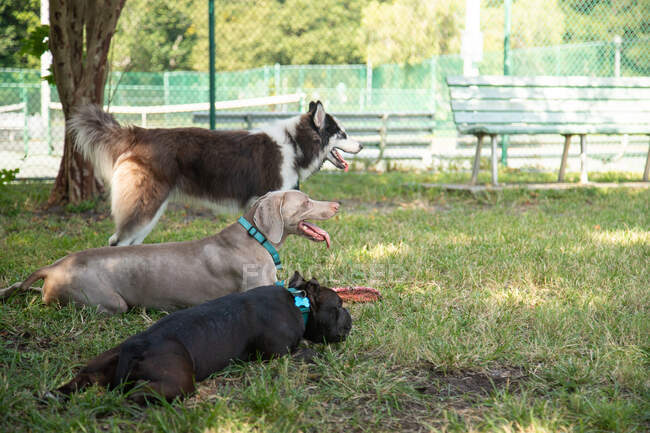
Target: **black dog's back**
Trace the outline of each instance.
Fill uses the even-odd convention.
[[[284,288],[277,286],[262,286],[246,292],[233,294],[190,308],[172,313],[157,322],[146,330],[127,339],[121,346],[120,358],[124,356],[128,359],[123,363],[121,359],[115,376],[124,381],[129,370],[127,361],[137,357],[136,353],[142,353],[144,346],[153,347],[170,338],[182,342],[194,365],[196,380],[201,381],[210,374],[223,368],[233,359],[248,360],[259,352],[264,353],[276,350],[287,353],[297,346],[304,332],[304,326],[299,311],[291,305],[291,296]],[[259,339],[260,330],[276,328],[276,333],[283,331],[281,336],[285,347],[261,347]],[[120,369],[120,364],[124,364],[128,368]]]

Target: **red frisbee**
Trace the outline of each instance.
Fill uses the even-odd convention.
[[[373,288],[360,286],[354,287],[338,287],[332,288],[341,298],[345,302],[355,302],[357,303],[374,302],[381,299],[381,295],[379,291]]]

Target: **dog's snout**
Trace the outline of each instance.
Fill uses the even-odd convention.
[[[338,211],[340,207],[340,203],[336,202],[334,202],[330,205],[334,212],[338,212]]]
[[[363,144],[359,143],[359,151],[360,151],[364,148]]]

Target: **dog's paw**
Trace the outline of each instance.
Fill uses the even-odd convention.
[[[293,358],[297,361],[313,364],[320,353],[310,348],[305,347],[298,350],[293,354]]]
[[[70,398],[66,394],[55,391],[47,391],[36,399],[38,404],[44,406],[54,403],[64,403]]]

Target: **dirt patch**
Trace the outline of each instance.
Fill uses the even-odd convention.
[[[498,390],[518,391],[526,377],[526,373],[519,367],[501,367],[492,369],[477,371],[470,370],[442,371],[434,368],[430,369],[425,381],[419,378],[415,388],[418,392],[428,395],[433,395],[443,398],[452,398],[462,397],[468,401],[473,401],[480,397],[484,397]]]
[[[224,389],[236,386],[244,380],[243,377],[233,377],[217,376],[205,380],[197,384],[195,393],[186,399],[185,405],[190,408],[195,407],[201,403],[208,402],[220,398],[221,395],[225,394]]]
[[[54,346],[53,342],[50,338],[44,337],[38,337],[33,335],[28,331],[22,331],[12,332],[8,330],[2,330],[0,333],[0,341],[2,341],[5,346],[19,352],[27,352],[35,349],[42,350],[47,350]]]
[[[65,207],[61,206],[55,206],[45,209],[41,209],[34,211],[31,220],[32,222],[45,221],[52,219],[58,222],[67,221],[72,216],[77,216],[90,223],[94,223],[100,221],[110,218],[110,210],[105,206],[100,205],[81,211],[71,211]]]
[[[450,211],[451,207],[444,205],[439,205],[428,202],[424,200],[415,200],[406,202],[390,201],[358,202],[358,200],[348,199],[343,199],[338,201],[341,203],[343,211],[353,211],[357,213],[389,213],[399,209],[411,209],[422,210],[433,213],[446,212]]]

